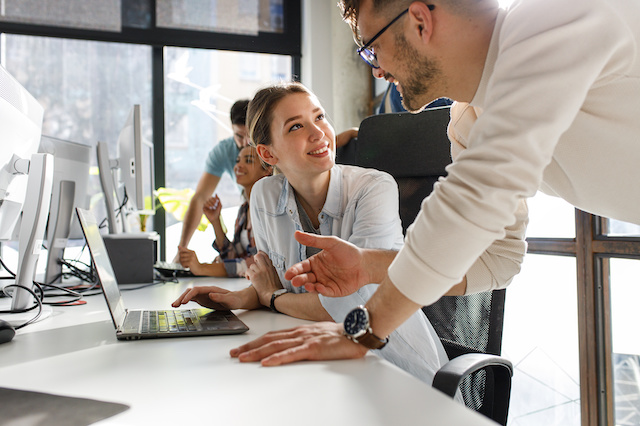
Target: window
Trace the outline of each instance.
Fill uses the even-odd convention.
[[[153,139],[151,125],[151,47],[142,45],[115,43],[6,34],[0,36],[3,54],[2,64],[44,107],[42,134],[95,147],[97,141],[108,142],[110,158],[116,158],[118,136],[133,105],[140,104],[143,116],[143,135],[148,141]],[[95,154],[92,159],[93,168],[88,188],[91,208],[100,220],[107,217],[98,174]]]
[[[300,17],[300,0],[170,0],[159,2],[147,0],[53,0],[45,3],[34,0],[0,0],[0,60],[45,107],[45,132],[57,137],[95,144],[99,140],[114,143],[132,105],[137,102],[142,106],[144,134],[154,142],[156,187],[181,186],[194,188],[197,181],[193,171],[201,172],[201,163],[186,170],[179,157],[198,155],[227,134],[224,126],[218,127],[204,109],[205,104],[220,110],[222,123],[228,123],[229,104],[212,98],[216,93],[230,99],[250,96],[256,88],[268,81],[286,79],[300,75],[301,40]],[[181,60],[196,68],[187,76],[198,88],[170,78]],[[152,228],[161,235],[161,257],[165,252],[165,213],[160,209],[154,218]]]
[[[640,379],[637,373],[639,350],[635,345],[637,333],[628,326],[637,323],[634,313],[638,310],[628,304],[633,301],[638,290],[638,279],[640,252],[640,239],[637,226],[594,216],[576,209],[575,218],[575,239],[538,237],[528,237],[529,253],[535,253],[566,257],[574,257],[576,261],[576,294],[579,344],[580,384],[580,420],[562,424],[600,425],[605,424],[637,424],[640,407],[637,396],[640,388]],[[555,270],[541,266],[554,274]],[[557,295],[553,293],[547,295],[553,299]],[[565,323],[558,320],[558,328]],[[505,348],[510,344],[505,340]]]
[[[166,144],[165,179],[167,188],[181,189],[186,188],[195,189],[198,181],[204,170],[205,159],[208,153],[220,140],[233,136],[229,114],[232,104],[239,99],[250,99],[259,88],[273,81],[273,75],[289,80],[291,76],[291,59],[287,56],[171,47],[167,47],[164,52],[166,76],[165,81],[165,138]],[[238,187],[228,174],[224,174],[216,190],[225,208],[239,206],[243,201]],[[210,246],[215,237],[209,228],[205,233],[197,232],[191,240],[190,247],[197,252],[200,259],[214,259],[217,254]],[[166,224],[167,258],[173,258],[177,250],[182,224],[169,214]],[[230,213],[229,217],[223,217],[228,229],[233,229],[235,215]],[[251,71],[251,78],[247,78],[246,70]]]

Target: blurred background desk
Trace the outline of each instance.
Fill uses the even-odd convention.
[[[27,390],[120,403],[130,406],[128,410],[97,423],[113,425],[180,424],[194,421],[202,424],[239,425],[401,425],[405,424],[490,425],[490,421],[452,400],[389,363],[371,354],[360,360],[322,362],[302,362],[280,367],[266,368],[257,363],[241,363],[229,356],[229,350],[272,330],[292,327],[306,322],[264,310],[235,312],[251,329],[244,335],[156,339],[133,341],[117,341],[103,296],[89,297],[85,306],[55,308],[49,318],[18,331],[12,342],[0,346],[0,387]],[[234,290],[248,285],[244,279],[196,278],[122,292],[129,308],[165,309],[190,285],[215,285]]]

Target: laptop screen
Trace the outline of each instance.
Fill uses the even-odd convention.
[[[97,270],[98,277],[100,282],[110,311],[115,325],[119,329],[123,324],[126,313],[123,300],[120,293],[113,268],[101,235],[94,215],[89,211],[78,208],[76,208],[79,220],[93,261]]]

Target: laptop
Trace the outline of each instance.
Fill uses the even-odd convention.
[[[98,226],[95,216],[90,212],[80,208],[76,208],[77,215],[95,267],[116,331],[116,337],[120,340],[134,340],[148,338],[181,337],[245,333],[249,329],[235,314],[227,310],[216,310],[201,308],[190,309],[150,311],[142,310],[130,310],[126,308],[116,280],[114,271]]]

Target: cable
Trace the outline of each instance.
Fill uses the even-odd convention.
[[[0,315],[1,313],[8,314],[23,313],[28,312],[38,307],[38,312],[35,316],[24,323],[14,327],[17,330],[22,328],[34,322],[41,316],[43,309],[43,304],[39,296],[31,289],[27,287],[21,285],[15,284],[9,284],[2,289],[2,293],[9,297],[13,297],[11,293],[7,293],[6,290],[9,287],[13,287],[20,288],[30,293],[33,297],[36,302],[36,304],[31,307],[23,309],[17,310],[0,311]],[[42,288],[36,283],[34,283],[39,289],[42,295]]]
[[[16,276],[16,274],[11,271],[6,265],[2,259],[1,257],[0,259],[0,263],[5,270],[12,276],[8,278],[15,278]],[[5,278],[4,276],[3,279]]]
[[[116,213],[116,217],[121,216],[122,216],[122,220],[126,220],[125,214],[122,214],[122,210],[123,210],[128,202],[128,196],[127,191],[125,186],[123,189],[124,190],[123,199],[119,206],[115,209]]]

